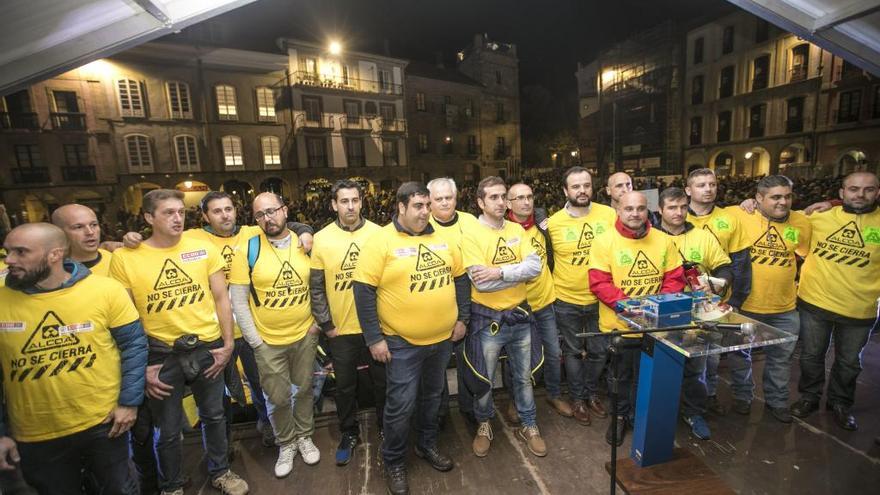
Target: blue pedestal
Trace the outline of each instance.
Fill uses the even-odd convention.
[[[683,354],[650,336],[646,336],[642,350],[638,380],[634,430],[631,457],[638,466],[645,467],[666,462],[672,459],[685,357]]]

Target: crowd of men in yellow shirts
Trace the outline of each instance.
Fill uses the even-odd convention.
[[[791,210],[791,181],[780,175],[760,179],[754,201],[727,208],[716,207],[717,182],[711,169],[693,170],[684,189],[664,189],[655,213],[625,173],[607,178],[611,207],[592,202],[595,185],[588,170],[574,166],[564,174],[560,187],[566,206],[551,216],[535,205],[531,187],[489,176],[477,186],[478,217],[456,210],[456,183],[448,178],[405,183],[397,190],[395,215],[389,225],[379,226],[361,216],[362,189],[356,181],[337,181],[330,194],[337,220],[315,234],[302,225],[290,225],[284,200],[269,192],[252,200],[256,226],[238,226],[231,197],[212,191],[200,202],[205,228],[185,230],[183,193],[159,189],[145,194],[142,211],[153,232],[147,240],[129,233],[125,246],[110,252],[100,248],[100,228],[93,211],[81,205],[66,205],[53,212],[52,223],[25,224],[6,236],[5,287],[0,288],[0,349],[4,402],[0,434],[0,470],[20,467],[27,482],[42,494],[81,494],[85,483],[98,494],[184,493],[181,438],[184,393],[191,392],[197,405],[212,486],[227,494],[248,494],[248,483],[229,469],[226,395],[242,391],[236,360],[242,363],[266,446],[278,446],[275,476],[288,477],[298,454],[308,466],[320,462],[320,450],[312,441],[314,426],[311,382],[320,333],[326,336],[337,382],[336,400],[340,441],[335,452],[336,465],[348,465],[361,439],[356,410],[360,368],[369,370],[389,494],[409,493],[406,456],[410,424],[417,434],[415,454],[440,471],[452,470],[455,462],[437,446],[438,432],[448,404],[446,370],[453,353],[456,357],[459,411],[474,425],[473,453],[488,457],[493,439],[493,383],[500,356],[506,354],[511,403],[507,416],[520,424],[515,433],[536,457],[549,454],[538,425],[533,382],[541,370],[551,410],[584,426],[609,415],[598,394],[609,341],[600,335],[625,326],[616,314],[617,302],[633,297],[695,289],[687,270],[713,277],[707,285],[742,314],[798,335],[802,343],[799,399],[789,405],[788,382],[794,343],[767,347],[764,369],[764,403],[774,418],[786,424],[817,410],[825,388],[825,354],[833,337],[836,352],[825,403],[842,429],[858,428],[852,409],[861,355],[875,321],[880,293],[880,218],[877,176],[861,171],[844,179],[838,204],[819,204],[810,214]],[[718,360],[695,359],[686,363],[681,413],[696,438],[711,436],[705,414],[726,412],[715,396]],[[626,348],[613,371],[620,391],[618,415],[609,419],[605,439],[621,443],[632,422],[639,351]],[[750,354],[740,352],[729,355],[734,412],[750,415],[753,395]],[[560,386],[564,367],[569,398]]]

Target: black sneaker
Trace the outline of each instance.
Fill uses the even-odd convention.
[[[358,436],[350,433],[344,433],[338,446],[335,456],[337,466],[343,466],[348,464],[354,456],[355,448],[359,442]]]
[[[850,412],[849,408],[840,404],[835,404],[831,406],[833,417],[836,423],[842,428],[849,431],[854,431],[858,429],[858,425],[856,420]]]
[[[416,445],[415,452],[418,457],[423,459],[429,463],[436,471],[445,472],[452,470],[454,466],[454,463],[451,458],[439,451],[436,446],[425,449],[422,449]]]
[[[815,402],[805,399],[801,399],[796,402],[790,407],[790,411],[793,416],[800,418],[806,418],[811,414],[819,409],[819,404]]]
[[[750,415],[751,411],[751,402],[743,400],[737,399],[733,401],[733,409],[737,414],[744,415]]]
[[[612,419],[609,423],[608,429],[606,431],[606,442],[610,445],[612,445],[612,438],[615,427],[616,429],[616,446],[622,446],[624,439],[627,425],[627,421],[625,417],[617,417],[616,420]]]
[[[770,411],[772,416],[778,421],[787,424],[792,423],[793,421],[792,415],[788,407],[773,407],[768,404],[764,406]]]
[[[727,412],[727,408],[721,404],[716,395],[712,395],[707,398],[707,411],[715,415],[720,416],[724,416]]]
[[[386,471],[387,493],[390,495],[409,495],[409,490],[407,476],[407,472],[405,463],[400,463],[395,465],[386,467]]]

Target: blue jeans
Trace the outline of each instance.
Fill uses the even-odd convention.
[[[416,409],[416,401],[419,400],[416,427],[419,448],[427,449],[436,446],[438,431],[438,413],[443,385],[446,380],[445,370],[451,356],[452,344],[448,339],[435,344],[422,346],[414,345],[397,336],[386,336],[385,339],[392,357],[386,365],[386,399],[383,419],[385,436],[382,447],[382,454],[386,466],[398,465],[404,462],[410,427],[410,421]]]
[[[773,408],[788,408],[789,391],[788,384],[790,376],[791,358],[796,345],[796,341],[773,345],[764,347],[765,361],[763,376],[764,400],[767,405]],[[754,383],[752,376],[750,352],[741,353],[737,352],[728,354],[733,384],[744,384],[744,386],[734,387],[734,395],[736,399],[744,400],[749,402],[753,399]],[[795,310],[782,313],[770,314],[760,314],[741,311],[743,315],[798,336],[800,327],[799,313]]]
[[[182,403],[185,387],[189,386],[194,396],[202,426],[203,439],[207,455],[207,463],[208,471],[212,479],[224,474],[228,470],[226,424],[223,402],[225,385],[222,373],[211,380],[206,378],[203,372],[214,362],[213,356],[204,348],[192,352],[200,354],[198,361],[200,371],[194,379],[188,380],[185,375],[180,358],[174,354],[167,356],[159,374],[159,380],[173,387],[170,396],[160,400],[149,398],[149,405],[158,434],[155,445],[159,471],[159,489],[171,492],[183,486],[183,480],[181,475],[182,451],[180,434],[182,429],[183,407]]]
[[[100,424],[82,431],[55,439],[37,442],[18,442],[18,449],[21,456],[21,466],[25,481],[41,494],[64,495],[78,495],[82,493],[82,482],[83,470],[96,481],[96,488],[101,494],[114,495],[137,495],[138,491],[137,483],[128,455],[128,437],[124,434],[114,438],[108,437],[112,424]]]
[[[800,359],[801,374],[798,388],[801,398],[816,403],[821,399],[825,383],[825,358],[833,335],[835,355],[829,378],[827,403],[831,405],[839,404],[849,409],[854,403],[857,379],[862,369],[861,362],[861,353],[869,338],[873,322],[856,320],[836,315],[832,313],[813,310],[802,305],[800,309],[800,337],[802,344]]]
[[[563,341],[562,351],[564,358],[570,397],[575,400],[587,400],[598,396],[598,385],[600,376],[605,366],[608,346],[608,337],[575,337],[580,333],[600,333],[598,325],[598,303],[585,306],[573,304],[558,300],[554,303],[556,322]]]
[[[506,349],[508,358],[508,365],[511,369],[512,377],[512,386],[515,404],[523,426],[536,426],[536,411],[531,380],[531,328],[528,322],[518,324],[512,325],[503,325],[498,332],[494,335],[486,328],[480,331],[479,336],[486,368],[487,376],[492,380],[502,349]],[[475,406],[475,415],[479,422],[487,421],[495,415],[492,390],[491,388],[481,397],[477,398]]]
[[[543,379],[549,398],[556,399],[561,397],[561,350],[553,305],[551,304],[533,313],[542,339],[542,344],[544,352]],[[509,390],[512,382],[512,366],[503,366],[504,376],[504,384]]]

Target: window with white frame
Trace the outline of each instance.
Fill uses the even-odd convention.
[[[189,86],[187,83],[178,81],[170,81],[166,83],[166,89],[169,105],[170,118],[175,119],[192,119],[193,117]]]
[[[144,95],[142,89],[141,82],[130,79],[120,79],[116,81],[121,115],[123,117],[145,117],[145,112]]]
[[[241,138],[237,136],[225,136],[221,138],[225,165],[227,168],[244,167]]]
[[[263,157],[264,169],[281,169],[280,139],[275,136],[262,136],[261,141],[262,153]]]
[[[234,87],[229,85],[217,85],[215,88],[215,92],[217,103],[218,116],[220,120],[238,120],[236,95]]]
[[[125,137],[125,141],[128,165],[131,172],[135,172],[152,171],[153,167],[153,160],[149,138],[146,135],[134,134]]]
[[[258,115],[258,120],[262,122],[276,122],[275,98],[273,90],[268,87],[256,87],[256,96]]]
[[[178,169],[181,171],[199,171],[199,163],[198,146],[196,138],[190,135],[179,135],[174,138],[175,142],[175,147]]]

